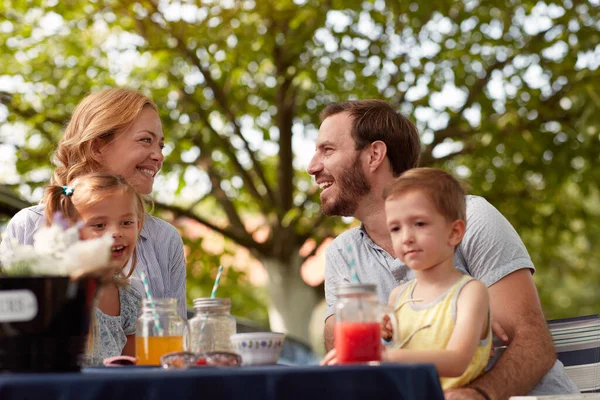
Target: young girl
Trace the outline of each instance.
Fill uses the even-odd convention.
[[[464,235],[466,223],[465,195],[459,183],[450,175],[440,170],[424,168],[408,170],[398,178],[384,191],[386,220],[396,256],[414,271],[415,279],[394,289],[390,294],[389,303],[395,308],[399,329],[396,346],[385,349],[382,358],[385,362],[410,362],[431,363],[435,365],[441,378],[441,383],[444,390],[466,385],[482,373],[488,361],[491,347],[491,336],[488,293],[483,283],[459,272],[453,264],[454,251]],[[392,338],[391,325],[383,323],[382,337],[387,340]],[[336,363],[334,349],[323,360],[323,364]]]
[[[88,353],[83,363],[90,366],[102,364],[103,359],[123,355],[135,357],[135,323],[140,309],[141,295],[128,284],[128,279],[134,271],[136,260],[135,246],[140,234],[144,216],[144,205],[141,197],[133,186],[120,176],[101,173],[91,173],[78,178],[68,186],[47,186],[44,202],[46,206],[45,210],[46,218],[50,223],[58,210],[72,224],[81,221],[80,235],[83,240],[110,234],[115,239],[112,247],[111,264],[114,269],[109,281],[103,285],[99,295]],[[131,263],[125,276],[123,269]]]

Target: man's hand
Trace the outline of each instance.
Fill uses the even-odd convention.
[[[336,351],[337,350],[333,349],[332,350],[328,352],[320,363],[320,365],[334,365],[338,364]]]
[[[485,400],[484,396],[472,388],[467,387],[463,388],[459,388],[451,389],[444,391],[445,400]]]

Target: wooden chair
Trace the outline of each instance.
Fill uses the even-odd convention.
[[[558,359],[564,364],[568,375],[577,385],[582,393],[600,393],[600,314],[547,321],[554,340]]]

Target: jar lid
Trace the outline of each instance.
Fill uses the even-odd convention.
[[[336,293],[338,296],[343,295],[349,295],[370,294],[376,294],[376,284],[357,284],[353,283],[351,284],[345,283],[337,286],[336,289]]]
[[[207,311],[214,310],[224,309],[228,310],[231,306],[231,298],[197,298],[193,300],[194,309],[198,309]]]
[[[148,299],[143,299],[142,304],[143,308],[172,308],[177,309],[177,299],[173,298]]]

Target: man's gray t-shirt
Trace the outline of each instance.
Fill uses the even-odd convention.
[[[467,212],[467,226],[465,234],[454,255],[454,262],[457,269],[480,280],[489,287],[507,275],[520,269],[529,269],[534,272],[535,268],[523,243],[514,228],[500,212],[482,197],[474,196],[466,196]],[[361,225],[348,230],[337,237],[326,250],[325,291],[327,306],[326,318],[335,313],[336,296],[335,291],[339,284],[351,282],[348,267],[350,258],[349,246],[355,259],[355,268],[361,283],[376,284],[379,299],[386,304],[393,288],[414,278],[414,273],[399,260],[394,258],[385,250],[373,242]],[[529,395],[578,393],[576,385],[567,377],[562,364],[559,360]]]

